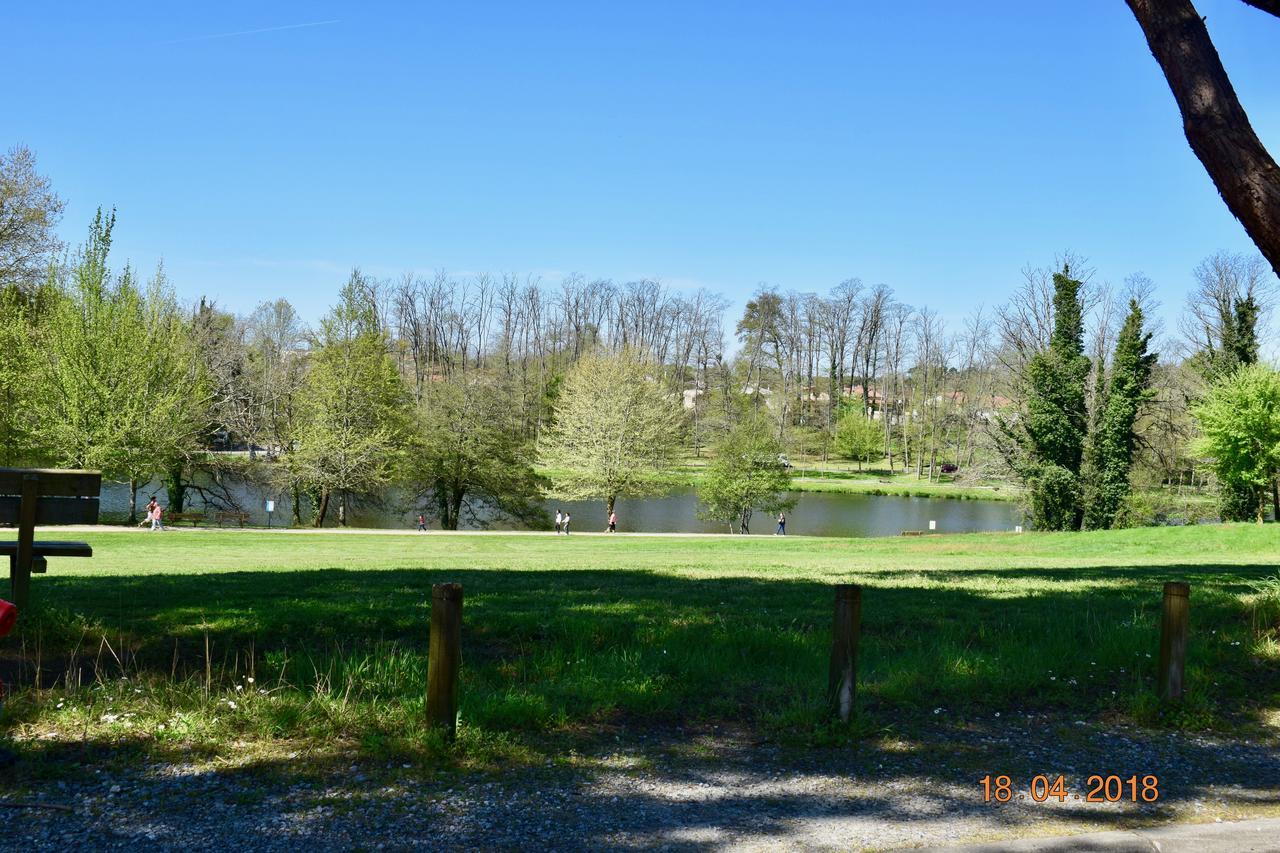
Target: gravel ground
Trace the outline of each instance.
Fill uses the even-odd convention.
[[[287,760],[274,765],[114,762],[75,767],[60,780],[25,785],[23,765],[15,769],[19,785],[0,785],[0,849],[18,850],[111,849],[211,850],[466,849],[622,850],[837,850],[886,849],[1026,835],[1044,835],[1166,823],[1280,815],[1280,752],[1275,741],[1230,741],[1021,717],[979,723],[948,724],[830,749],[795,749],[753,742],[745,733],[717,731],[620,732],[553,764],[501,773],[430,772],[405,764],[353,764],[296,774]],[[1159,776],[1161,798],[1155,803],[1032,802],[1025,793],[1032,774],[1065,775],[1070,794],[1085,792],[1085,777],[1092,773]],[[988,773],[1014,777],[1015,800],[1007,805],[984,804],[980,779]],[[70,812],[9,807],[30,800],[70,807]]]

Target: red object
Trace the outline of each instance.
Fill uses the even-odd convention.
[[[11,632],[17,621],[18,613],[17,607],[8,601],[0,600],[0,638]]]

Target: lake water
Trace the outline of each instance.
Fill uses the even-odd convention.
[[[928,530],[930,520],[936,521],[937,532],[1012,531],[1016,524],[1024,524],[1015,502],[804,492],[794,494],[798,502],[787,518],[788,535],[845,536],[897,536],[904,530]],[[618,500],[617,509],[620,532],[728,533],[727,525],[699,520],[697,498],[690,489],[658,497]],[[360,503],[351,509],[350,526],[373,528],[412,528],[416,512],[411,503],[391,492],[384,500]],[[272,524],[288,526],[290,515],[288,495],[272,494],[253,484],[239,484],[232,492],[255,526],[268,524],[265,502],[269,497],[276,501]],[[560,502],[548,503],[546,528],[550,530],[550,515],[558,508],[572,513],[571,531],[604,531],[607,521],[603,502]],[[117,521],[128,515],[128,488],[122,484],[103,483],[102,520]],[[777,526],[773,518],[757,513],[751,521],[751,534],[772,534]],[[481,519],[462,524],[463,529],[516,529],[510,522]],[[139,506],[154,492],[165,502],[163,489],[155,486],[139,490]],[[336,506],[331,506],[326,526],[336,526]],[[189,503],[187,510],[202,509]]]

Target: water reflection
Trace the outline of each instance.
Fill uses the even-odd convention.
[[[937,532],[1009,531],[1022,522],[1017,506],[1012,502],[825,493],[796,493],[798,503],[788,515],[787,530],[788,535],[847,536],[875,536],[898,535],[905,530],[929,530],[929,521],[935,521]],[[689,489],[658,497],[639,499],[619,499],[617,510],[620,532],[728,533],[727,525],[698,519],[696,495]],[[417,511],[406,497],[392,492],[380,500],[361,502],[351,508],[350,526],[371,528],[412,528]],[[254,525],[267,525],[266,500],[275,500],[274,525],[287,527],[291,512],[288,495],[270,493],[256,484],[242,483],[231,491]],[[572,514],[571,531],[604,531],[607,518],[603,502],[563,501],[547,503],[546,529],[551,529],[550,514],[559,508]],[[102,506],[103,521],[121,520],[128,512],[128,489],[123,484],[104,484]],[[516,529],[512,523],[482,517],[477,521],[464,519],[464,529]],[[772,517],[756,513],[751,522],[752,534],[772,534],[776,526]],[[157,484],[140,490],[140,504],[153,492],[165,499],[163,489]],[[331,511],[327,526],[336,526],[336,512]]]

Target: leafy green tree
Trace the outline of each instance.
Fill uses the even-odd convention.
[[[882,457],[884,450],[884,435],[883,428],[873,420],[867,417],[859,410],[850,410],[838,421],[834,443],[837,453],[845,458],[857,460],[861,471],[862,464]]]
[[[1280,470],[1280,374],[1266,364],[1244,365],[1214,384],[1204,399],[1191,409],[1203,435],[1196,444],[1196,452],[1209,458],[1219,481],[1224,487],[1223,520],[1244,520],[1251,517],[1261,524],[1265,516],[1267,488]]]
[[[285,457],[294,476],[316,496],[313,526],[322,527],[334,495],[346,496],[371,492],[388,483],[398,472],[409,437],[410,414],[407,391],[388,352],[387,332],[379,325],[375,306],[369,301],[364,281],[357,270],[342,290],[338,303],[322,321],[303,392],[296,450]],[[345,523],[346,511],[340,511],[340,520]]]
[[[730,431],[714,450],[714,456],[697,491],[702,507],[699,511],[700,518],[726,522],[732,531],[736,523],[740,534],[749,534],[749,524],[754,512],[777,513],[791,508],[795,501],[787,496],[792,476],[780,459],[782,448],[768,420],[757,415],[748,417]]]
[[[490,378],[472,373],[468,376],[426,385],[417,411],[417,431],[411,451],[410,479],[436,508],[436,515],[443,529],[456,530],[464,512],[478,504],[524,522],[546,516],[540,501],[544,483],[533,468],[535,457],[532,443],[524,437],[519,409],[510,405],[510,393]]]
[[[1097,426],[1089,438],[1085,467],[1084,528],[1099,529],[1112,527],[1129,494],[1131,469],[1136,442],[1135,425],[1141,404],[1151,397],[1150,386],[1152,373],[1158,358],[1157,354],[1147,352],[1152,333],[1144,331],[1144,315],[1137,301],[1131,299],[1127,316],[1117,338],[1110,379]]]
[[[625,352],[615,355],[596,353],[583,356],[567,374],[560,394],[553,424],[546,430],[540,448],[541,462],[552,472],[553,496],[565,499],[603,499],[607,514],[613,512],[617,497],[659,493],[671,485],[671,476],[682,448],[684,418],[679,404],[664,391],[654,367],[634,353]]]
[[[32,368],[39,365],[39,352],[35,339],[38,332],[33,316],[35,312],[31,300],[17,286],[8,286],[0,290],[0,466],[14,466],[38,461],[41,455],[39,447],[40,431],[37,427],[37,394],[39,387],[39,374]]]
[[[1088,426],[1086,388],[1091,362],[1084,354],[1083,310],[1080,292],[1084,282],[1072,277],[1070,268],[1065,265],[1062,271],[1054,274],[1054,327],[1048,347],[1029,358],[1026,371],[1026,416],[1021,426],[1020,442],[1024,450],[1023,475],[1032,490],[1033,523],[1040,529],[1079,529],[1082,515],[1079,478]],[[1041,516],[1037,507],[1049,513]]]
[[[54,462],[68,467],[100,469],[106,478],[130,483],[134,498],[138,483],[169,467],[176,456],[190,450],[206,429],[203,377],[181,314],[161,271],[143,292],[129,267],[114,276],[107,264],[115,215],[98,212],[91,226],[89,238],[68,269],[55,280],[55,294],[39,342],[44,358],[39,366],[41,386],[37,409],[43,443]]]

